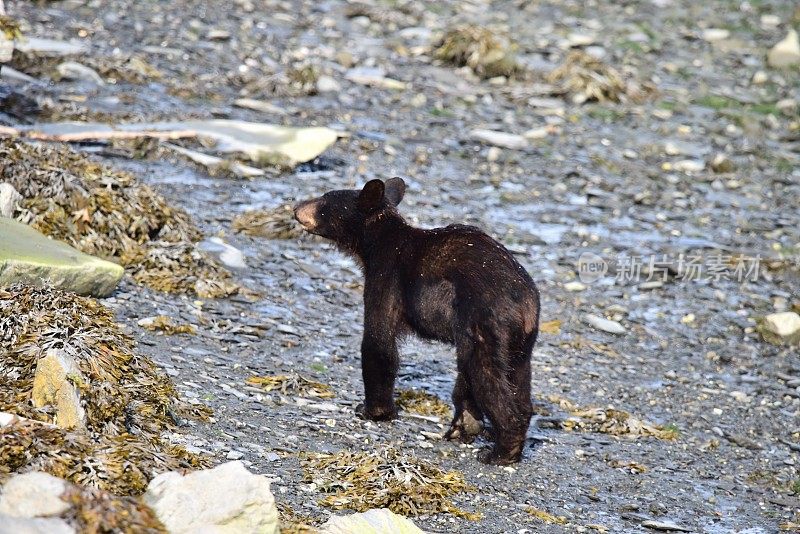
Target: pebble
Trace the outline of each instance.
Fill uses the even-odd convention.
[[[226,459],[231,460],[238,460],[243,458],[244,454],[238,451],[232,450],[227,453],[226,458]]]
[[[726,29],[716,28],[709,28],[704,30],[702,34],[702,38],[707,41],[714,42],[724,40],[730,38],[730,31]]]
[[[625,327],[618,322],[606,319],[596,315],[590,314],[585,314],[583,318],[586,323],[599,330],[612,334],[621,335],[626,333]]]
[[[693,530],[689,528],[681,526],[676,523],[669,521],[662,521],[648,520],[641,523],[643,527],[655,530],[662,531],[692,532]]]
[[[786,37],[771,48],[768,53],[767,59],[768,65],[774,68],[785,68],[800,64],[800,42],[797,31],[790,29]]]
[[[565,290],[572,292],[578,292],[586,290],[587,286],[579,281],[572,281],[565,284],[564,285]]]
[[[498,147],[515,150],[519,150],[528,147],[528,141],[524,136],[499,131],[479,129],[475,129],[470,132],[470,138],[474,140]]]

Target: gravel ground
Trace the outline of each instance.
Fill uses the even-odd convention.
[[[457,505],[484,515],[474,523],[445,513],[414,518],[418,525],[433,532],[641,532],[670,526],[693,532],[774,532],[800,522],[800,358],[797,349],[766,344],[755,329],[758,317],[800,305],[799,71],[769,70],[765,53],[800,15],[791,1],[482,2],[313,2],[238,0],[233,2],[108,0],[32,3],[10,0],[5,6],[31,36],[85,39],[97,59],[135,53],[164,73],[160,80],[138,85],[122,82],[101,86],[67,81],[25,90],[50,106],[51,118],[119,118],[222,117],[297,125],[329,125],[347,134],[318,160],[281,174],[251,181],[214,178],[184,160],[128,160],[103,147],[87,147],[111,164],[131,171],[189,212],[209,235],[221,232],[246,255],[249,268],[236,272],[236,280],[261,296],[201,302],[150,291],[127,280],[107,302],[140,343],[140,350],[162,364],[185,396],[205,401],[216,412],[213,421],[173,437],[225,459],[242,458],[254,471],[274,477],[276,497],[299,513],[323,520],[332,511],[317,504],[322,495],[303,481],[296,451],[370,450],[387,444],[464,474],[477,491],[454,499]],[[533,354],[533,389],[538,405],[524,461],[513,468],[486,467],[475,460],[476,448],[434,439],[447,425],[407,414],[391,424],[360,421],[353,412],[363,393],[359,367],[362,280],[354,262],[315,238],[272,240],[233,234],[231,219],[246,209],[275,207],[333,189],[399,175],[410,184],[401,212],[420,226],[474,223],[509,246],[536,280],[542,294],[542,321],[561,321],[558,333],[542,333]],[[531,74],[523,80],[480,79],[469,70],[433,61],[430,45],[444,30],[464,22],[479,24],[516,42],[518,60]],[[580,102],[571,95],[553,96],[545,76],[577,47],[617,69],[628,88],[622,102]],[[552,421],[566,415],[556,396],[580,406],[612,407],[677,431],[677,440],[552,429]],[[452,348],[413,340],[404,347],[399,383],[448,398],[455,376]],[[244,383],[248,377],[293,371],[335,387],[336,397],[323,402],[262,392]],[[196,335],[162,336],[139,328],[136,321],[159,313],[200,325]],[[351,66],[378,67],[407,87],[397,90],[360,85],[344,75]],[[316,95],[274,73],[311,65],[332,84]],[[470,137],[475,128],[529,135],[522,149],[493,148]],[[579,284],[576,264],[583,253],[597,254],[610,268],[599,280]],[[729,258],[759,258],[759,275],[740,282]],[[232,106],[240,96],[268,100],[278,109],[261,113]],[[620,323],[624,334],[607,333],[586,322],[587,313]],[[680,255],[704,265],[701,278],[681,275]],[[666,281],[657,266],[648,273],[650,258],[671,264]],[[530,508],[564,518],[562,524],[537,519]],[[641,276],[631,276],[629,266],[643,264]]]

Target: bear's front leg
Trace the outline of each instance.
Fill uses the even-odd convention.
[[[388,335],[376,335],[376,333],[365,330],[361,348],[362,364],[362,374],[365,391],[365,403],[356,408],[357,413],[364,418],[377,421],[384,421],[393,419],[397,417],[397,411],[394,401],[394,388],[399,362],[395,339]]]

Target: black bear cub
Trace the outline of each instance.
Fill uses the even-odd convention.
[[[308,232],[327,238],[360,261],[365,276],[364,297],[364,330],[361,348],[365,403],[358,409],[363,417],[378,421],[395,419],[394,387],[398,366],[398,338],[413,332],[425,338],[456,345],[458,374],[453,392],[454,418],[445,438],[471,442],[483,429],[484,416],[490,421],[494,447],[479,456],[482,462],[503,465],[520,461],[531,416],[531,353],[538,333],[539,295],[533,280],[507,249],[474,226],[456,225],[433,229],[419,229],[407,224],[396,209],[405,194],[405,183],[399,178],[370,181],[360,190],[337,190],[296,205],[295,217]]]

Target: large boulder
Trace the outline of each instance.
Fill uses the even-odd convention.
[[[342,516],[332,516],[321,528],[320,534],[350,534],[354,533],[365,534],[425,534],[412,521],[387,509],[372,509],[365,512]]]
[[[245,534],[249,533],[274,534],[278,533],[278,514],[273,495],[270,490],[270,481],[266,477],[250,473],[240,461],[233,461],[218,466],[212,469],[192,472],[184,475],[174,471],[161,474],[151,481],[144,496],[145,503],[150,506],[171,534],[185,534],[201,532],[208,534],[214,533]]]
[[[78,380],[85,380],[82,376],[77,363],[74,358],[63,351],[55,349],[50,349],[45,356],[38,360],[33,380],[32,403],[38,408],[52,405],[55,409],[54,423],[64,429],[85,429],[85,412],[81,405],[79,392],[74,382]]]
[[[41,286],[47,281],[56,288],[84,295],[107,296],[115,289],[123,275],[124,271],[121,266],[80,252],[65,243],[50,239],[28,226],[12,219],[0,217],[0,287],[8,286],[16,283],[23,283]]]
[[[64,480],[42,472],[30,472],[12,477],[3,487],[0,496],[0,515],[23,518],[59,516],[70,508],[70,504],[61,499],[68,486]]]

